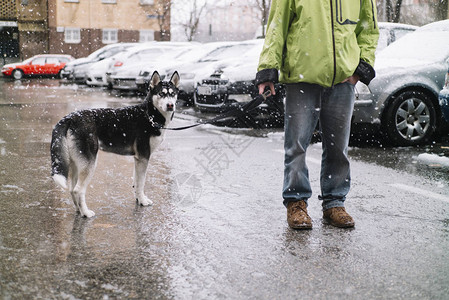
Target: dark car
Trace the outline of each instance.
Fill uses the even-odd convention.
[[[68,55],[54,54],[40,54],[32,57],[22,62],[18,63],[8,64],[4,65],[1,71],[5,77],[12,77],[17,80],[21,79],[25,76],[40,76],[44,75],[59,76],[61,71],[67,63],[74,60],[73,56]]]
[[[255,62],[243,62],[230,67],[216,71],[214,74],[198,83],[195,96],[195,105],[200,111],[209,112],[217,112],[222,113],[237,108],[242,107],[256,97],[259,93],[252,79],[244,78],[245,70],[253,70]],[[275,84],[276,95],[270,97],[254,110],[248,112],[251,122],[245,122],[245,120],[238,120],[230,127],[248,127],[246,124],[253,124],[249,127],[266,128],[283,126],[283,121],[284,107],[283,102],[285,95],[285,90],[283,84]],[[229,126],[228,122],[225,126]]]

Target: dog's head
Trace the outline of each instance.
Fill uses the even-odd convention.
[[[151,95],[151,100],[153,104],[161,113],[165,113],[174,112],[179,91],[178,88],[180,78],[177,71],[174,72],[170,80],[171,81],[162,81],[159,74],[156,70],[152,76],[150,82],[150,86],[149,95]]]

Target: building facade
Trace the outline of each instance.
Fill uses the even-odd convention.
[[[86,56],[96,50],[110,43],[123,42],[141,42],[155,40],[170,40],[170,1],[162,0],[48,0],[49,12],[49,28],[50,52],[69,54],[77,58]]]
[[[26,58],[35,54],[48,52],[48,36],[47,1],[33,0],[2,0],[0,6],[0,52],[3,57],[17,57]]]
[[[86,56],[98,49],[108,44],[118,42],[141,42],[155,40],[170,40],[170,6],[171,0],[0,0],[0,55],[8,57],[19,57],[23,59],[42,53],[58,53],[69,54],[77,58]]]
[[[245,1],[240,2],[234,1],[232,5],[214,4],[212,3],[207,5],[205,14],[201,18],[199,24],[198,31],[194,39],[195,41],[206,42],[210,42],[227,40],[234,41],[250,39],[256,38],[261,32],[262,25],[261,24],[260,10],[252,3],[249,4]]]

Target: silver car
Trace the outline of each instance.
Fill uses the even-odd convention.
[[[136,91],[138,88],[136,83],[136,79],[141,71],[141,67],[145,64],[161,62],[165,59],[171,59],[188,48],[194,45],[190,43],[176,42],[157,42],[136,47],[126,52],[124,56],[116,59],[114,63],[109,69],[106,74],[107,82],[111,85],[113,89],[121,90]]]
[[[82,84],[86,83],[86,74],[90,66],[95,63],[104,59],[112,56],[131,47],[134,47],[138,43],[117,43],[115,44],[111,44],[97,50],[86,57],[77,59],[67,64],[61,72],[61,78],[68,81]]]
[[[406,146],[428,143],[432,141],[442,124],[441,114],[438,101],[438,94],[444,83],[444,77],[446,69],[445,61],[449,56],[449,20],[445,20],[426,25],[398,40],[377,54],[375,66],[376,76],[368,86],[359,82],[356,86],[356,99],[353,120],[354,125],[374,125],[382,131],[388,144]]]

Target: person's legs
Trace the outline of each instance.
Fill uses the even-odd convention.
[[[354,86],[349,83],[341,83],[327,90],[323,97],[321,106],[320,117],[320,124],[323,148],[321,172],[321,194],[320,199],[323,200],[323,210],[334,207],[343,207],[345,199],[350,187],[350,168],[349,161],[347,156],[350,133],[351,120],[354,106]]]
[[[309,180],[308,169],[305,161],[307,148],[310,144],[311,138],[316,127],[320,112],[320,100],[323,89],[321,86],[304,83],[290,84],[286,86],[285,123],[285,141],[284,145],[285,153],[285,161],[283,193],[284,204],[287,208],[289,202],[294,202],[300,200],[304,200],[307,204],[307,199],[311,197],[312,192]]]

